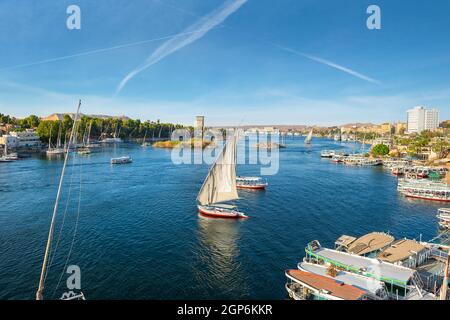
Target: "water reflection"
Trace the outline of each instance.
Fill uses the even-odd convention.
[[[219,219],[207,217],[199,214],[198,219],[198,229],[197,233],[199,245],[196,251],[195,272],[195,276],[200,286],[207,288],[208,293],[208,297],[219,299],[248,297],[249,291],[240,260],[240,256],[239,243],[241,239],[240,228],[243,222],[236,220]]]

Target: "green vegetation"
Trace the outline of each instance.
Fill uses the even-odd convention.
[[[388,154],[389,154],[389,147],[383,144],[378,144],[374,146],[372,150],[372,154],[375,156],[384,156]]]

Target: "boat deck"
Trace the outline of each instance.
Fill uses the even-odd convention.
[[[368,292],[375,294],[384,287],[383,283],[373,278],[369,278],[345,271],[337,270],[337,275],[332,279],[334,279],[343,283],[348,284]],[[298,268],[302,270],[322,276],[326,277],[331,278],[327,273],[327,267],[320,265],[304,262],[298,263]]]
[[[307,248],[307,252],[318,258],[348,270],[366,275],[382,281],[398,283],[406,285],[413,276],[415,272],[415,270],[408,268],[395,265],[381,261],[377,259],[369,258],[325,248],[321,247],[313,251],[309,251]]]
[[[291,279],[300,283],[308,286],[318,291],[325,291],[329,295],[340,299],[347,300],[360,300],[366,296],[366,291],[357,288],[350,285],[344,284],[332,279],[300,270],[286,270],[286,276]]]

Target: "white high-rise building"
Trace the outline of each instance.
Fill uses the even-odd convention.
[[[425,130],[433,130],[439,127],[439,110],[435,109],[426,109],[423,107],[419,106],[414,108],[407,111],[407,133],[419,133]]]

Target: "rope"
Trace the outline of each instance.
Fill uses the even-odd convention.
[[[63,276],[65,273],[72,251],[74,245],[75,239],[77,232],[79,220],[81,204],[81,199],[82,179],[82,160],[80,160],[80,167],[79,174],[80,182],[79,189],[78,204],[77,213],[74,230],[72,239],[69,251],[62,271],[57,284],[54,290],[53,295],[54,297],[59,286]]]
[[[52,252],[49,264],[48,264],[46,272],[44,279],[44,282],[47,278],[47,276],[52,265],[61,239],[62,231],[64,227],[65,220],[68,209],[69,202],[70,202],[72,186],[73,179],[74,173],[74,167],[72,167],[71,177],[70,180],[69,186],[68,197],[66,203],[62,221],[62,224],[59,230],[58,237],[55,248]],[[72,166],[74,165],[74,159],[72,159]]]

